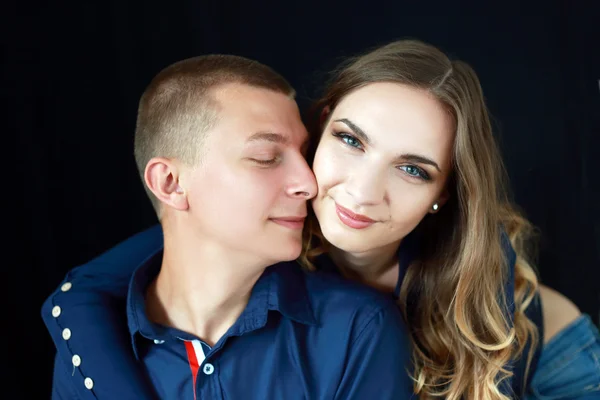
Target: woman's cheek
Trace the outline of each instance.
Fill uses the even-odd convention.
[[[313,165],[313,169],[317,182],[320,187],[329,187],[335,184],[335,180],[339,180],[341,174],[345,169],[345,163],[338,155],[326,148],[324,148],[317,152]]]

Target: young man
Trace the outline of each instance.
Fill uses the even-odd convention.
[[[117,270],[125,263],[139,265],[130,280],[127,293],[118,293],[116,281],[80,281],[76,268],[42,307],[42,315],[57,347],[52,398],[261,399],[401,399],[410,397],[412,385],[405,371],[409,364],[409,343],[397,307],[384,295],[326,274],[303,272],[294,261],[301,252],[306,202],[316,194],[316,183],[303,154],[308,137],[300,118],[292,88],[279,74],[256,62],[235,56],[205,56],[178,62],[158,74],[141,97],[135,139],[135,155],[140,174],[159,217],[164,235],[163,243],[149,241],[147,231],[93,261],[104,271]],[[103,313],[106,303],[94,308],[95,293],[108,293],[115,303],[109,307],[123,307],[122,319]],[[102,343],[86,341],[90,331],[106,333]]]

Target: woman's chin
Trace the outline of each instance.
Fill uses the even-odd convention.
[[[349,232],[343,229],[339,229],[339,227],[334,227],[334,229],[329,229],[321,227],[322,234],[329,244],[342,251],[350,253],[360,253],[367,252],[377,247],[372,245],[367,239],[367,236],[360,232]]]

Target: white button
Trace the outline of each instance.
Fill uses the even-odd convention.
[[[88,377],[86,379],[85,377],[84,383],[85,387],[90,390],[92,389],[94,384],[92,379]]]
[[[71,332],[70,329],[66,328],[65,328],[62,333],[62,336],[64,340],[69,340],[71,336]]]
[[[214,371],[214,367],[212,364],[208,363],[206,363],[203,368],[203,372],[207,375],[211,375]]]
[[[155,339],[154,342],[156,344],[161,344],[165,342],[164,340]]]
[[[75,354],[72,358],[72,362],[75,367],[79,367],[81,364],[81,360],[80,356],[76,355]]]
[[[69,291],[72,287],[72,284],[69,282],[65,282],[61,287],[61,291],[65,292]]]
[[[52,310],[52,313],[53,317],[57,318],[61,313],[61,308],[58,306],[54,306]]]

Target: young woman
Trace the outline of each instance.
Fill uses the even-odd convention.
[[[319,190],[312,204],[318,223],[308,224],[304,264],[334,269],[349,277],[394,294],[406,317],[414,340],[415,390],[424,397],[436,395],[452,399],[512,398],[526,391],[534,396],[576,397],[600,389],[599,346],[598,333],[587,316],[582,316],[572,303],[547,287],[538,288],[536,276],[527,259],[532,227],[508,200],[504,168],[493,135],[477,75],[466,63],[451,60],[436,48],[417,41],[397,41],[347,62],[332,78],[321,100],[313,108],[315,131],[320,133],[312,164]],[[571,365],[560,373],[556,368],[570,351],[582,349],[567,357]],[[538,292],[544,303],[552,303],[552,309],[542,314]],[[541,351],[544,340],[550,340],[559,331],[563,331]],[[326,251],[327,257],[316,257]]]
[[[600,342],[597,330],[567,299],[546,288],[540,289],[526,252],[532,228],[508,199],[503,166],[493,135],[478,78],[466,63],[451,60],[436,48],[418,41],[396,41],[347,62],[333,76],[321,100],[315,104],[312,132],[315,136],[310,157],[320,190],[312,203],[315,218],[306,224],[305,251],[300,261],[305,267],[337,273],[395,295],[411,330],[413,343],[415,392],[420,398],[443,397],[448,399],[579,398],[600,394]],[[118,246],[123,251],[131,247],[115,282],[121,282],[124,297],[129,276],[144,257],[160,246],[160,230],[154,229]],[[76,270],[81,279],[95,279],[102,274],[101,258]],[[101,300],[108,318],[122,311]],[[97,344],[106,343],[111,334],[98,332]],[[277,168],[277,156],[274,144],[273,168]],[[541,309],[552,301],[551,313]]]

